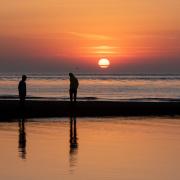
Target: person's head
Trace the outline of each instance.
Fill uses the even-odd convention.
[[[70,72],[69,74],[70,78],[75,76],[74,75],[74,74]]]
[[[26,81],[27,77],[26,75],[22,75],[22,80],[25,81]]]

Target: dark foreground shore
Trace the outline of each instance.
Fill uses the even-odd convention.
[[[73,105],[66,101],[47,101],[45,100],[41,101],[31,100],[27,100],[26,103],[25,109],[23,113],[19,107],[19,100],[0,100],[0,117],[1,121],[8,119],[13,119],[25,116],[25,118],[52,117],[64,117],[69,116],[74,113],[77,116],[84,116],[88,117],[99,116],[140,116],[153,115],[157,116],[162,115],[168,115],[172,116],[176,115],[180,115],[180,102],[123,102],[101,101],[80,101]]]

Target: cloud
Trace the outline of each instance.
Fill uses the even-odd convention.
[[[176,40],[180,38],[179,33],[180,35],[180,32],[178,31],[162,31],[164,32],[145,33],[147,34],[141,33],[137,33],[129,35],[131,37],[129,38],[136,39],[141,39],[139,38],[145,39],[150,38],[157,39],[161,39]]]
[[[72,32],[67,33],[70,34],[74,36],[76,36],[82,38],[88,39],[101,40],[111,40],[112,38],[113,37],[98,34],[84,33]]]
[[[102,45],[100,46],[90,47],[90,49],[91,49],[93,53],[98,54],[104,54],[105,55],[110,54],[114,55],[112,54],[118,54],[117,48],[118,49],[120,48],[118,47],[112,46]]]

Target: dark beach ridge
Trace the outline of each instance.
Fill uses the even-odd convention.
[[[25,118],[44,117],[63,117],[70,116],[72,112],[77,116],[91,117],[106,116],[146,116],[151,115],[155,116],[160,115],[168,115],[172,116],[176,115],[180,115],[180,100],[174,101],[151,101],[153,102],[145,101],[93,101],[95,100],[89,101],[79,101],[75,104],[71,104],[70,102],[66,101],[61,101],[47,100],[27,100],[25,108],[23,115]],[[10,100],[6,99],[2,99],[4,100],[0,100],[0,117],[1,121],[8,119],[14,119],[22,116],[21,111],[19,107],[19,101],[15,99]]]

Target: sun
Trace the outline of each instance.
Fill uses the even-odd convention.
[[[106,58],[102,58],[98,61],[98,65],[101,67],[99,68],[108,68],[110,64],[110,61]]]

